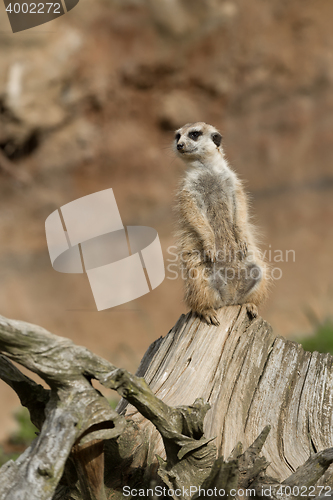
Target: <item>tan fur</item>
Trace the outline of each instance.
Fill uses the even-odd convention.
[[[186,125],[176,132],[175,148],[179,155],[189,167],[179,187],[176,198],[177,239],[181,270],[185,285],[185,302],[192,310],[210,324],[218,324],[215,310],[225,305],[242,304],[248,303],[248,312],[253,316],[257,316],[257,307],[267,295],[268,283],[268,268],[261,255],[256,242],[255,229],[248,219],[248,201],[241,182],[229,167],[224,157],[223,150],[219,142],[219,132],[213,127],[201,122]],[[198,137],[191,136],[193,132],[200,133]]]

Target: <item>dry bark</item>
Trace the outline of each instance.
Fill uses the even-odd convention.
[[[99,500],[122,497],[122,487],[151,488],[157,485],[181,492],[173,498],[202,498],[204,490],[211,489],[215,498],[219,496],[218,491],[224,491],[224,496],[235,496],[233,490],[253,488],[256,497],[287,498],[293,487],[319,485],[331,485],[331,476],[327,470],[333,461],[332,440],[332,358],[329,354],[307,353],[297,344],[274,336],[271,327],[261,318],[249,320],[245,307],[235,306],[222,309],[219,313],[220,327],[209,327],[190,314],[183,316],[165,338],[156,340],[145,354],[136,377],[66,339],[51,334],[40,327],[0,317],[0,377],[17,392],[23,405],[29,408],[32,420],[41,432],[29,449],[15,462],[9,462],[0,469],[0,499],[17,500],[70,499]],[[93,378],[127,398],[119,404],[118,413],[111,409],[106,400],[90,383]],[[18,362],[41,376],[51,388],[47,391],[22,374],[8,359]],[[318,495],[326,490],[314,489]]]
[[[157,352],[144,376],[156,396],[169,405],[189,404],[195,397],[201,397],[212,406],[203,424],[206,437],[215,437],[219,455],[228,456],[239,440],[248,448],[267,424],[272,428],[263,450],[270,463],[268,473],[283,480],[305,462],[311,454],[333,446],[333,424],[332,397],[333,366],[331,355],[305,352],[299,344],[275,336],[270,325],[260,318],[251,321],[247,315],[245,307],[234,306],[222,309],[219,314],[221,326],[217,328],[208,326],[190,315],[182,316],[176,325],[162,341]],[[127,414],[141,426],[146,426],[152,435],[150,443],[156,443],[158,437],[151,425],[143,420],[134,408],[127,408]],[[162,454],[163,450],[161,444],[154,444],[155,452]]]

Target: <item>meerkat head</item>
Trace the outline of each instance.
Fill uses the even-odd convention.
[[[191,162],[197,160],[202,161],[207,159],[211,159],[217,154],[224,154],[221,145],[222,137],[216,128],[203,122],[199,122],[191,124],[187,124],[175,132],[175,150],[178,156],[182,158],[185,161]]]

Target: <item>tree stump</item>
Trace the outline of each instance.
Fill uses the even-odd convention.
[[[231,306],[219,310],[220,327],[208,326],[190,313],[182,316],[166,337],[156,340],[148,349],[135,376],[63,338],[56,336],[37,326],[0,317],[0,377],[16,391],[40,431],[39,436],[16,462],[9,462],[0,469],[0,500],[100,500],[124,498],[124,487],[142,489],[144,498],[156,498],[154,487],[163,487],[168,489],[160,498],[188,499],[199,500],[211,491],[214,498],[237,496],[239,488],[252,488],[251,496],[276,500],[331,494],[332,475],[328,469],[333,460],[332,435],[332,355],[305,352],[300,345],[274,336],[271,327],[261,318],[249,319],[245,306]],[[106,400],[91,384],[93,378],[124,397],[116,412],[109,407]],[[11,363],[10,358],[38,374],[51,386],[47,391],[24,375]]]
[[[333,359],[331,355],[305,352],[299,344],[275,336],[270,325],[259,317],[250,321],[245,306],[230,306],[219,310],[220,327],[208,326],[190,313],[182,316],[165,338],[159,340],[152,353],[148,352],[138,371],[139,376],[143,376],[156,396],[170,406],[191,405],[196,398],[202,398],[212,406],[204,421],[204,433],[207,438],[216,437],[215,443],[217,447],[218,456],[228,457],[238,442],[242,442],[245,448],[251,445],[266,425],[271,425],[271,430],[263,448],[263,453],[270,463],[266,472],[282,481],[298,468],[314,453],[333,446]],[[127,406],[125,415],[149,432],[150,454],[165,456],[162,441],[154,426],[131,406]],[[127,403],[121,402],[119,408],[121,412]]]

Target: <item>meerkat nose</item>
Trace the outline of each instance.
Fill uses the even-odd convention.
[[[184,147],[184,143],[178,143],[177,146],[177,150],[182,150]]]

